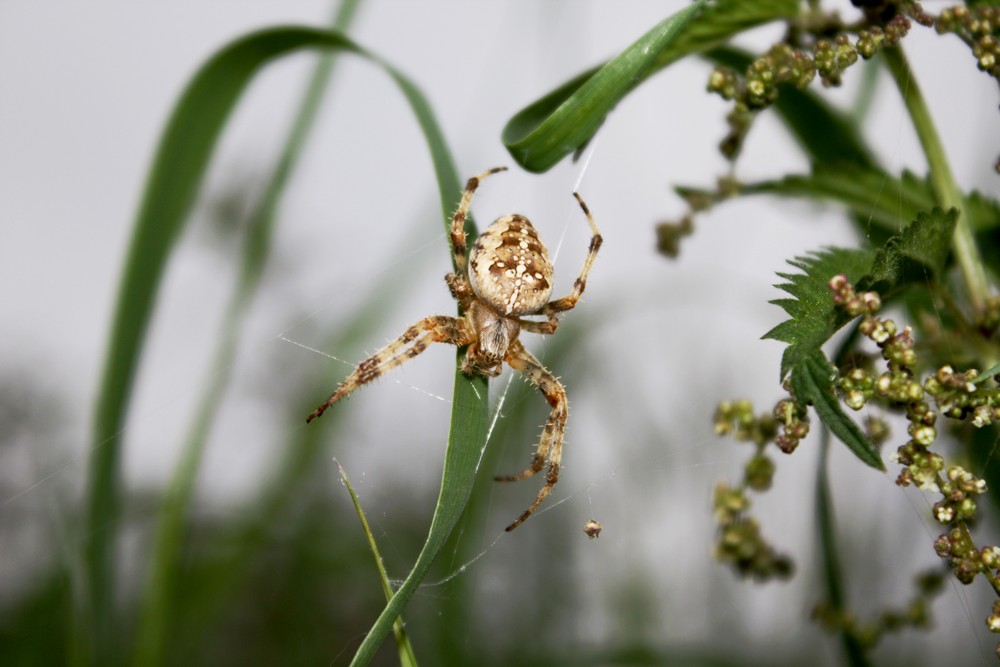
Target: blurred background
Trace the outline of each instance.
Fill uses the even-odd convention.
[[[526,344],[567,386],[571,409],[560,484],[539,513],[510,535],[502,529],[530,503],[540,483],[495,485],[490,478],[527,465],[548,410],[542,397],[508,371],[490,384],[496,418],[470,510],[404,617],[423,664],[841,664],[840,645],[808,619],[820,595],[812,493],[818,443],[814,436],[779,464],[774,487],[753,507],[767,538],[797,561],[794,580],[764,585],[743,582],[713,560],[712,490],[718,480],[738,481],[750,447],[714,436],[711,416],[719,400],[750,397],[761,412],[779,398],[778,367],[782,345],[759,337],[784,318],[773,284],[795,254],[856,241],[839,211],[801,203],[754,198],[728,203],[701,217],[676,260],[657,253],[654,224],[685,213],[673,185],[711,186],[728,166],[715,147],[726,131],[727,104],[704,92],[710,65],[689,59],[646,82],[611,114],[583,159],[535,176],[517,169],[500,142],[500,129],[516,111],[574,75],[611,57],[686,3],[633,1],[624,6],[588,0],[416,3],[376,0],[361,3],[348,34],[412,78],[430,100],[464,178],[501,164],[513,169],[484,183],[472,207],[480,226],[507,212],[529,215],[555,255],[557,295],[570,290],[586,252],[590,232],[570,193],[580,189],[606,239],[582,300],[553,338],[527,336]],[[451,269],[429,154],[400,92],[383,73],[351,55],[337,58],[328,94],[280,206],[273,250],[231,368],[212,367],[221,319],[235,282],[241,231],[272,171],[316,58],[302,53],[262,71],[228,125],[180,246],[162,283],[123,438],[127,499],[119,555],[124,643],[146,578],[151,532],[207,381],[232,372],[200,466],[178,606],[184,613],[171,632],[170,664],[347,664],[384,603],[371,558],[333,458],[349,471],[393,577],[403,579],[421,548],[437,495],[448,428],[455,350],[441,345],[354,395],[307,430],[303,419],[359,361],[424,316],[455,312],[442,276]],[[91,443],[93,411],[123,261],[150,162],[171,108],[196,69],[224,44],[255,29],[284,24],[327,25],[336,7],[327,0],[285,2],[41,3],[6,0],[0,11],[0,349],[0,664],[57,664],[68,659],[67,602]],[[928,500],[834,446],[832,479],[850,601],[860,614],[907,602],[913,575],[936,564]],[[958,42],[918,28],[906,43],[962,186],[997,194],[995,151],[997,95]],[[876,653],[879,664],[979,664],[993,661],[993,641],[981,619],[990,603],[984,586],[949,585],[934,607],[935,629],[888,638]],[[866,133],[890,171],[926,169],[893,84],[879,80]],[[806,159],[766,113],[749,138],[737,171],[746,181],[807,169]],[[762,51],[782,35],[774,25],[749,34],[743,45]],[[828,98],[847,106],[858,91],[859,67]],[[589,541],[581,528],[592,517],[605,527],[599,539]],[[375,663],[397,664],[388,641]]]

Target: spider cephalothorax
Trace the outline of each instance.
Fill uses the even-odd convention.
[[[327,408],[359,387],[375,379],[421,353],[433,341],[468,347],[461,369],[464,373],[493,377],[501,373],[503,361],[521,373],[543,393],[551,408],[531,465],[518,474],[497,477],[497,481],[514,481],[531,477],[547,466],[546,482],[529,508],[505,530],[512,530],[529,517],[551,491],[558,479],[568,407],[565,388],[519,341],[520,331],[552,335],[558,327],[558,314],[573,308],[584,291],[588,274],[602,241],[598,227],[581,197],[574,192],[592,230],[590,248],[582,269],[569,296],[551,301],[553,269],[547,250],[534,227],[526,217],[516,214],[503,216],[492,223],[477,239],[468,257],[464,227],[473,195],[483,178],[507,168],[499,167],[469,179],[452,223],[451,234],[456,272],[447,274],[446,281],[462,312],[462,317],[434,316],[423,319],[406,330],[403,335],[359,364],[328,399],[307,418],[307,422],[319,417]],[[543,316],[543,321],[521,319],[528,315]]]

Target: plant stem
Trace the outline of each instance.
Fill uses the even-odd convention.
[[[823,577],[826,600],[833,612],[839,615],[844,613],[846,606],[844,597],[839,556],[836,543],[834,510],[829,484],[827,463],[830,439],[830,431],[824,428],[821,432],[821,447],[819,463],[817,471],[816,502],[822,557]],[[839,633],[848,664],[854,667],[868,667],[870,663],[864,650],[855,635],[841,627]]]
[[[968,297],[974,314],[982,313],[989,294],[989,286],[981,256],[976,245],[964,206],[964,198],[955,181],[944,150],[924,98],[900,47],[883,50],[884,58],[902,96],[927,159],[931,184],[938,203],[944,209],[954,208],[959,212],[952,243],[956,260],[960,267],[966,285]]]
[[[393,593],[385,566],[379,551],[373,534],[357,495],[352,486],[346,471],[339,461],[334,460],[339,470],[341,478],[349,493],[370,548],[379,576],[382,589],[387,601],[392,601]],[[398,617],[393,624],[393,630],[397,644],[401,664],[405,667],[411,666],[416,667],[417,661],[413,648],[406,634],[402,617]]]

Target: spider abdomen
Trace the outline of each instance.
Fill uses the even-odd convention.
[[[469,254],[469,279],[476,294],[481,300],[502,314],[509,316],[516,316],[534,313],[547,303],[552,291],[553,268],[546,248],[540,239],[537,231],[527,218],[518,214],[510,214],[497,219],[478,237]]]

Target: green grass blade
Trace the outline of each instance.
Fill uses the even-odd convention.
[[[336,461],[340,475],[349,493],[374,559],[383,591],[388,602],[392,599],[393,593],[386,569],[373,534],[368,523],[359,499],[351,483],[346,471],[340,463]],[[405,667],[418,665],[415,654],[407,636],[401,619],[397,618],[393,623],[393,631],[395,636],[401,664]]]
[[[782,17],[794,15],[798,9],[796,0],[722,0],[711,4],[698,0],[660,23],[606,64],[582,73],[518,112],[509,120],[502,133],[502,139],[509,152],[522,167],[533,172],[545,172],[567,155],[582,148],[592,138],[608,114],[628,93],[654,73],[685,56],[715,47],[739,32]]]
[[[279,160],[257,208],[250,217],[237,284],[224,318],[209,378],[206,383],[178,465],[161,508],[154,537],[146,589],[139,616],[133,665],[153,666],[162,664],[172,626],[173,600],[180,558],[186,534],[186,521],[196,477],[210,430],[228,386],[247,310],[256,292],[269,255],[278,204],[317,112],[330,79],[333,56],[325,53],[317,63]],[[340,7],[333,25],[334,30],[345,30],[357,7],[358,0],[346,0]]]
[[[140,353],[166,262],[182,229],[217,140],[231,112],[245,88],[263,66],[290,53],[308,48],[351,51],[379,65],[400,87],[417,118],[431,151],[442,205],[442,223],[447,227],[461,188],[452,160],[430,108],[418,89],[399,72],[335,31],[290,27],[259,31],[229,44],[204,65],[184,91],[161,138],[139,210],[123,274],[95,416],[94,447],[90,467],[90,494],[84,547],[89,595],[80,616],[84,630],[76,635],[92,642],[86,649],[93,663],[113,664],[114,545],[121,502],[120,462],[123,426]],[[454,409],[441,496],[428,540],[408,581],[385,610],[397,617],[457,520],[472,485],[486,423],[486,383],[481,380],[469,380],[457,372]],[[391,625],[391,619],[383,626],[380,619],[366,640],[366,645],[381,642]]]
[[[608,112],[629,92],[646,78],[654,66],[657,58],[678,36],[687,24],[705,4],[700,0],[658,24],[627,49],[600,68],[584,73],[518,113],[509,121],[502,133],[503,142],[517,162],[530,171],[540,172],[549,169],[564,157],[587,143],[603,122]]]
[[[475,476],[481,455],[481,446],[485,443],[487,430],[487,413],[486,409],[487,383],[483,377],[468,378],[456,372],[450,432],[440,490],[428,537],[408,577],[389,602],[359,648],[351,664],[356,667],[370,662],[379,646],[429,570],[464,511],[474,486]]]

